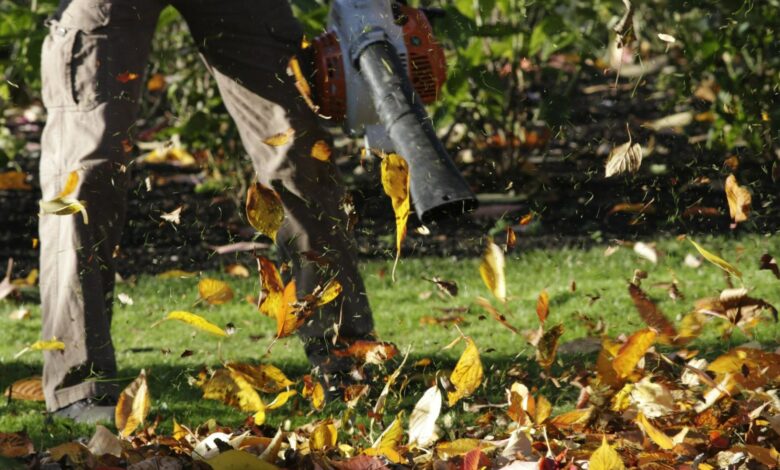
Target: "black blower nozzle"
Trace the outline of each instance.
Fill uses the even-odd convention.
[[[476,208],[477,200],[451,159],[438,137],[419,97],[409,81],[406,70],[393,46],[388,41],[378,41],[365,45],[357,54],[357,65],[369,89],[373,103],[380,120],[385,127],[397,153],[406,159],[410,168],[410,191],[415,211],[422,222],[426,223],[459,216]]]

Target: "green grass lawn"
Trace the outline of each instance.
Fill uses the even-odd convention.
[[[189,385],[187,379],[205,365],[217,365],[224,361],[272,362],[295,380],[308,371],[300,342],[294,337],[277,342],[267,357],[265,353],[274,336],[274,323],[259,314],[243,298],[258,293],[257,278],[237,279],[218,273],[202,273],[228,281],[237,294],[232,302],[216,307],[197,302],[197,278],[168,280],[142,275],[135,284],[119,284],[116,292],[130,295],[135,304],[116,306],[113,331],[121,377],[129,383],[143,367],[148,371],[153,402],[151,416],[162,415],[161,430],[170,430],[172,417],[193,427],[212,418],[225,425],[238,426],[246,415],[220,403],[201,399],[199,390]],[[422,325],[421,317],[444,315],[435,308],[471,307],[459,329],[473,338],[480,349],[485,370],[484,386],[469,400],[498,402],[518,374],[524,383],[538,387],[559,410],[570,407],[578,389],[565,385],[560,389],[538,375],[540,370],[533,360],[534,351],[521,336],[510,333],[474,303],[478,296],[490,297],[478,273],[479,259],[428,258],[400,260],[395,284],[389,277],[392,260],[366,262],[363,267],[378,332],[383,339],[396,343],[402,351],[411,346],[408,367],[411,384],[403,394],[393,395],[388,403],[389,415],[401,408],[413,406],[426,382],[439,370],[452,367],[463,348],[441,349],[460,334],[452,325]],[[537,328],[536,297],[543,288],[550,292],[550,323],[564,323],[563,342],[589,335],[584,317],[603,321],[611,337],[644,327],[625,288],[637,267],[650,275],[641,285],[673,322],[692,310],[695,299],[717,295],[726,285],[722,270],[706,262],[696,269],[684,265],[685,254],[696,252],[688,242],[671,239],[657,243],[662,255],[655,266],[626,247],[605,258],[605,246],[588,249],[517,250],[507,257],[506,271],[508,291],[507,320],[522,331]],[[6,301],[0,303],[0,387],[4,390],[12,381],[41,373],[41,353],[30,352],[14,360],[15,353],[39,338],[40,314],[37,305],[30,305],[32,319],[11,321],[8,314],[20,305]],[[697,240],[739,267],[744,273],[743,282],[752,295],[780,305],[780,282],[768,271],[758,271],[758,260],[764,252],[780,254],[780,243],[776,238],[752,236],[739,239],[715,238]],[[0,432],[26,430],[41,447],[92,434],[91,428],[45,417],[43,404],[3,400],[0,406]],[[238,331],[222,342],[176,321],[151,326],[172,310],[190,310],[222,326],[232,321]],[[709,323],[704,334],[691,345],[711,356],[751,339],[737,331],[729,340],[721,340],[716,322]],[[268,413],[268,423],[274,427],[290,419],[293,426],[313,419],[308,403],[297,398],[283,408]],[[593,354],[586,357],[561,356],[551,372],[557,377],[592,366]],[[438,296],[434,285],[421,279],[436,276],[459,283],[459,296],[449,299]],[[779,327],[769,319],[758,328],[754,339],[768,346],[777,346]],[[664,288],[652,285],[677,279],[685,300],[672,301]],[[330,403],[321,415],[338,415],[345,407]],[[433,364],[425,369],[410,366],[420,358],[432,358]],[[449,411],[456,414],[456,422],[470,419],[456,409]],[[182,358],[185,349],[194,353]]]

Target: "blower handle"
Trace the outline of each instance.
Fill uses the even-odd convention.
[[[377,41],[358,41],[360,47],[352,50],[352,56],[368,87],[374,107],[392,142],[397,153],[408,161],[410,169],[410,190],[413,204],[419,219],[426,223],[459,216],[476,208],[477,200],[448,154],[442,143],[438,138],[421,100],[410,83],[406,69],[392,44],[385,40]]]

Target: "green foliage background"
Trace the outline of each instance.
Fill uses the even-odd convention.
[[[529,123],[542,122],[554,129],[568,120],[568,101],[577,97],[575,83],[594,60],[605,57],[613,27],[625,10],[619,0],[465,0],[443,1],[420,0],[425,5],[444,9],[447,15],[434,23],[438,35],[448,48],[449,75],[443,100],[435,106],[434,119],[440,127],[460,122],[467,125],[471,139],[501,131],[518,136]],[[654,86],[664,91],[675,91],[669,107],[691,100],[693,91],[703,79],[713,78],[719,87],[716,101],[709,105],[716,118],[707,138],[709,146],[724,153],[738,147],[747,149],[747,157],[772,159],[780,137],[780,0],[750,1],[656,0],[636,3],[634,22],[640,59],[663,53],[664,43],[657,40],[657,33],[672,34],[682,46],[669,52],[680,66],[671,74],[661,74]],[[166,74],[169,84],[164,97],[148,97],[140,119],[149,121],[166,114],[173,125],[165,129],[160,137],[179,133],[191,149],[207,149],[213,153],[240,153],[235,130],[223,107],[214,83],[199,62],[197,52],[184,23],[174,9],[168,8],[161,15],[149,72]],[[0,0],[0,101],[5,108],[38,100],[40,48],[46,29],[43,22],[57,8],[54,0]],[[324,0],[294,0],[295,11],[311,37],[322,30],[328,7]],[[22,146],[2,125],[0,129],[0,160],[14,157]],[[573,72],[546,67],[546,60],[556,53],[577,54]],[[544,82],[544,96],[538,106],[528,107],[523,97],[532,79]],[[540,67],[531,75],[518,66],[522,58]]]

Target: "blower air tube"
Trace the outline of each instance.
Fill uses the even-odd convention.
[[[380,120],[385,127],[397,153],[406,159],[410,168],[410,191],[415,211],[422,222],[427,223],[456,217],[476,208],[477,200],[436,135],[430,119],[420,99],[410,83],[406,70],[393,46],[384,40],[366,45],[359,53],[357,64],[369,89],[373,103]]]

